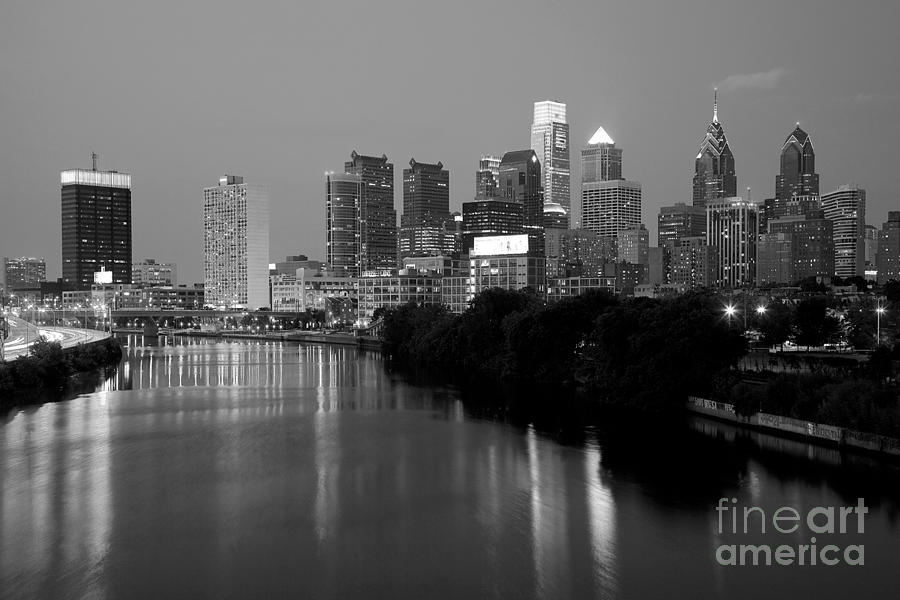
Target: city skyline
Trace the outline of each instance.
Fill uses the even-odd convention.
[[[702,10],[658,5],[663,17],[648,26],[672,50],[660,61],[659,52],[626,44],[629,66],[605,65],[591,79],[580,76],[595,66],[582,55],[623,44],[623,35],[592,20],[599,7],[572,7],[573,36],[559,51],[567,60],[540,82],[515,78],[510,86],[474,86],[450,103],[450,89],[457,93],[484,50],[507,58],[506,36],[483,36],[488,46],[477,51],[458,47],[458,35],[480,35],[486,27],[466,17],[475,5],[460,4],[448,10],[448,28],[458,33],[433,36],[427,51],[410,59],[405,50],[426,40],[393,25],[394,10],[377,11],[351,4],[317,15],[330,21],[361,13],[398,39],[385,49],[385,64],[422,73],[436,59],[453,64],[445,78],[394,103],[398,93],[384,87],[379,100],[344,95],[342,83],[325,98],[320,91],[300,97],[317,76],[353,80],[353,72],[371,84],[375,75],[360,64],[330,76],[345,55],[381,42],[366,34],[343,33],[346,48],[316,64],[304,54],[322,35],[287,35],[307,11],[279,13],[280,20],[238,10],[223,18],[191,6],[177,22],[169,22],[162,11],[141,16],[174,38],[170,46],[157,48],[155,39],[139,34],[133,41],[114,26],[136,18],[128,9],[105,15],[102,35],[76,39],[72,32],[89,22],[91,10],[14,6],[3,23],[1,120],[8,125],[0,158],[4,217],[0,222],[0,256],[45,255],[48,279],[61,276],[57,174],[64,169],[88,168],[87,153],[99,152],[104,167],[133,174],[134,255],[178,262],[183,281],[202,280],[202,245],[195,234],[202,221],[199,191],[222,172],[237,172],[269,186],[272,200],[272,257],[301,253],[324,259],[322,175],[355,148],[363,153],[441,157],[451,177],[451,212],[471,198],[471,174],[482,152],[527,147],[533,102],[550,97],[566,102],[571,144],[578,150],[601,124],[628,152],[628,177],[643,182],[645,222],[655,240],[658,208],[690,201],[692,161],[709,113],[712,87],[719,86],[719,112],[736,155],[739,194],[751,186],[754,201],[773,196],[778,151],[796,120],[815,140],[822,192],[853,182],[867,190],[867,218],[874,226],[884,222],[897,197],[888,166],[890,141],[900,135],[896,118],[900,84],[874,74],[889,71],[898,43],[889,33],[889,11],[865,11],[835,4],[824,18],[798,4],[779,8],[779,20],[766,19],[772,6],[732,6],[713,17]],[[198,52],[193,32],[213,28],[220,19],[240,19],[254,40],[269,30],[276,57],[265,43]],[[68,56],[102,56],[105,68],[122,72],[120,89],[100,96],[88,79],[65,67]],[[711,33],[722,50],[690,66],[682,58],[699,54],[702,35],[716,23],[741,22],[749,32]],[[247,73],[249,92],[211,96],[206,83],[226,75]],[[842,20],[852,20],[867,45],[839,39]],[[771,30],[771,42],[759,48],[749,31],[764,26]],[[573,161],[571,197],[579,198],[580,163]],[[647,11],[623,7],[618,17],[630,23]],[[514,15],[515,24],[528,28],[548,7],[529,17]],[[274,61],[271,69],[253,72],[253,64]],[[284,82],[286,73],[300,72],[299,83]],[[673,81],[665,69],[678,64],[678,79]],[[179,90],[161,99],[153,89]],[[115,55],[100,50],[106,46],[122,47]],[[515,75],[525,72],[525,63],[510,68]],[[401,189],[401,173],[394,173],[395,190]],[[395,192],[394,208],[400,210],[401,198]],[[550,58],[532,57],[540,67]],[[55,94],[65,84],[72,93]]]

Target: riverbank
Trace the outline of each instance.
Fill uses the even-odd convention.
[[[252,333],[236,331],[224,331],[176,330],[171,332],[161,331],[156,335],[164,336],[169,335],[192,337],[273,341],[288,341],[309,344],[320,344],[355,347],[370,351],[379,351],[383,348],[381,339],[373,336],[359,336],[348,333],[340,332],[329,333],[318,331],[289,331],[262,333]],[[146,334],[142,329],[118,329],[115,333],[124,334]]]

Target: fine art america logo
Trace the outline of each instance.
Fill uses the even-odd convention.
[[[782,537],[777,544],[722,544],[716,550],[716,561],[723,566],[767,565],[832,566],[840,564],[864,566],[864,544],[850,544],[842,545],[824,542],[841,541],[840,534],[864,534],[864,515],[869,511],[860,497],[856,506],[820,506],[812,508],[804,513],[792,507],[784,506],[769,514],[762,508],[755,506],[738,506],[736,498],[720,498],[716,509],[719,535],[767,536]],[[795,543],[798,538],[806,543]],[[827,536],[820,539],[815,536]]]

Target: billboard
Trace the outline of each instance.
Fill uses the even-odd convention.
[[[474,245],[471,255],[476,256],[521,255],[528,254],[528,234],[519,234],[517,235],[487,236],[474,238]]]
[[[94,272],[94,284],[111,284],[113,275],[112,271],[107,271],[102,266],[99,272]]]

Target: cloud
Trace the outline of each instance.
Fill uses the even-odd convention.
[[[748,74],[738,74],[730,75],[716,85],[718,88],[726,91],[732,91],[740,89],[767,90],[771,90],[775,88],[779,82],[789,71],[782,67],[777,67],[768,71]]]
[[[889,93],[874,92],[872,93],[859,93],[853,96],[844,98],[843,101],[849,103],[857,105],[868,105],[886,102],[892,102],[898,100],[898,95]]]

